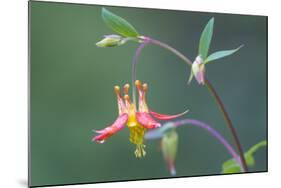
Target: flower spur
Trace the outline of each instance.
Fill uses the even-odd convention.
[[[174,115],[170,115],[160,114],[156,112],[151,111],[148,107],[146,100],[146,93],[148,89],[148,84],[142,84],[139,80],[135,80],[135,85],[138,91],[139,98],[138,105],[138,110],[136,104],[130,100],[129,91],[129,84],[125,84],[123,89],[124,95],[122,99],[120,87],[115,85],[114,90],[116,94],[119,113],[118,117],[112,125],[101,130],[93,130],[99,134],[91,139],[97,142],[102,143],[109,137],[123,129],[127,123],[130,133],[130,139],[129,137],[130,142],[136,145],[135,156],[139,158],[145,156],[146,153],[144,149],[145,148],[144,141],[144,135],[147,130],[156,128],[161,127],[161,123],[158,122],[154,119],[163,120],[168,120],[176,118],[185,114],[189,111],[188,110],[182,113]]]

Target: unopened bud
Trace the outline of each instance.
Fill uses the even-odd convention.
[[[203,61],[203,60],[200,55],[199,56],[198,55],[192,65],[191,70],[190,76],[188,82],[189,83],[190,83],[193,77],[194,76],[198,83],[202,85],[206,84],[205,83],[205,65]]]
[[[177,151],[178,143],[178,135],[175,129],[172,129],[164,134],[161,141],[161,147],[162,153],[167,165],[171,175],[176,175],[175,163]]]
[[[118,35],[114,35],[115,34],[111,35],[106,35],[103,37],[105,38],[95,44],[99,47],[113,47],[123,45],[127,40],[127,39],[122,37]]]

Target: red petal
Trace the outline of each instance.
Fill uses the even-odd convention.
[[[149,129],[153,129],[161,126],[161,124],[157,122],[151,117],[149,113],[143,112],[136,112],[136,117],[138,122],[145,128]]]
[[[187,110],[179,114],[173,115],[160,114],[156,112],[154,112],[150,110],[150,114],[157,119],[164,120],[168,120],[176,118],[181,116],[187,113],[189,110]]]
[[[103,143],[107,138],[116,133],[122,129],[123,129],[128,119],[128,114],[124,113],[125,114],[120,115],[112,125],[101,130],[94,131],[100,135],[95,136],[92,140],[92,141],[96,141],[100,143]]]

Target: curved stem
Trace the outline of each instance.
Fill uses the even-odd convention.
[[[246,172],[247,171],[248,171],[247,165],[245,159],[243,152],[243,150],[240,142],[236,131],[228,114],[221,100],[216,91],[212,85],[209,80],[206,79],[205,82],[205,84],[208,89],[215,99],[221,111],[230,131],[231,132],[236,145],[240,156],[244,156],[240,158],[243,166]]]
[[[224,106],[220,98],[214,88],[208,80],[206,78],[205,83],[206,81],[206,86],[210,92],[214,97],[220,109],[221,110],[227,125],[231,133],[237,149],[239,153],[243,167],[247,173],[248,170],[242,147],[237,134],[234,127],[233,126],[229,116],[226,111]],[[157,40],[153,39],[149,37],[143,37],[145,38],[147,42],[157,45],[170,51],[176,55],[180,58],[186,63],[191,66],[192,65],[192,61],[187,58],[187,57],[177,50],[167,44],[164,43]]]
[[[240,166],[241,167],[241,171],[245,172],[245,169],[241,162],[239,155],[238,155],[232,147],[222,135],[213,128],[207,124],[198,120],[194,119],[185,119],[183,120],[176,121],[174,122],[169,122],[171,123],[175,126],[177,127],[183,125],[189,124],[202,128],[206,130],[215,138],[223,145],[232,156],[237,162]]]
[[[176,55],[184,61],[189,65],[191,66],[192,65],[192,61],[189,59],[184,55],[180,52],[172,47],[160,41],[147,37],[146,37],[148,42],[151,42],[149,43],[154,44],[166,49],[170,51]]]
[[[144,48],[147,43],[147,41],[143,41],[145,42],[142,42],[136,50],[135,54],[132,61],[132,75],[130,76],[132,76],[131,80],[132,78],[131,82],[132,80],[132,89],[133,103],[136,104],[136,88],[134,86],[136,79],[136,67],[137,61],[142,49]]]

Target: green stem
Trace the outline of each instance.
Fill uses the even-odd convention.
[[[230,131],[231,132],[236,146],[241,159],[241,162],[246,172],[248,171],[248,169],[241,144],[237,133],[227,112],[224,106],[222,101],[218,95],[216,91],[208,79],[206,79],[205,82],[205,84],[208,89],[215,99],[221,111]]]
[[[217,104],[221,111],[225,121],[231,133],[237,149],[240,157],[241,159],[242,165],[246,173],[248,170],[248,169],[241,144],[239,138],[230,118],[220,98],[215,89],[207,78],[206,77],[205,84],[209,91],[215,99]],[[174,48],[160,41],[147,37],[145,37],[148,42],[149,40],[149,43],[157,45],[170,51],[176,55],[180,58],[190,66],[192,65],[192,61],[180,52]]]
[[[160,41],[147,37],[146,36],[146,41],[159,46],[166,49],[170,51],[176,55],[184,61],[189,65],[191,66],[192,65],[192,61],[189,59],[184,55],[180,52],[172,47]]]
[[[132,91],[133,99],[133,103],[136,104],[136,87],[134,87],[134,86],[136,79],[136,67],[138,59],[141,53],[141,51],[145,46],[147,43],[147,41],[143,41],[139,46],[136,51],[132,61],[132,80],[131,78],[132,86]]]

